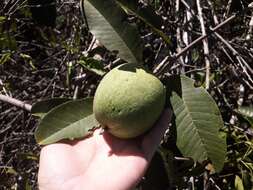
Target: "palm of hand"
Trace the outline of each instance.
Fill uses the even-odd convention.
[[[143,175],[158,145],[165,130],[168,126],[169,111],[166,111],[156,125],[158,125],[154,129],[144,136],[135,139],[127,140],[119,139],[105,132],[101,135],[99,130],[96,130],[93,136],[73,143],[59,143],[48,145],[42,149],[40,157],[39,182],[40,188],[42,190],[66,190],[64,189],[79,190],[84,189],[88,190],[92,189],[115,190],[126,190],[135,186]]]

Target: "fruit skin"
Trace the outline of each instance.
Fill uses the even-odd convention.
[[[105,75],[98,86],[95,94],[93,106],[93,111],[97,120],[102,126],[107,128],[109,133],[120,138],[131,138],[136,137],[142,134],[152,127],[153,125],[159,117],[165,105],[165,96],[166,92],[165,88],[158,78],[147,72],[142,68],[135,64],[124,64],[115,68]]]

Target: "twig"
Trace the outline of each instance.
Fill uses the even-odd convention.
[[[215,31],[215,36],[222,42],[231,50],[233,54],[236,58],[239,64],[243,70],[243,71],[246,75],[252,84],[253,84],[253,79],[251,77],[253,73],[253,71],[246,61],[245,61],[233,47],[220,35],[216,32]],[[250,75],[247,71],[243,65],[243,63],[250,72]]]
[[[198,68],[190,70],[186,72],[185,73],[185,74],[194,73],[197,71],[205,71],[207,69],[203,68]]]
[[[189,13],[190,11],[191,17],[196,16],[197,16],[194,11],[192,8],[191,10],[191,8],[185,0],[181,0],[182,3],[186,8]]]
[[[203,39],[203,43],[204,57],[206,69],[206,76],[205,83],[206,89],[209,89],[210,85],[210,79],[209,81],[210,73],[210,69],[209,52],[209,47],[207,39],[205,39],[207,38]],[[206,31],[203,17],[202,12],[202,8],[200,4],[200,0],[196,0],[196,1],[198,12],[200,24],[201,26],[202,36],[205,36],[206,35]]]
[[[252,38],[253,28],[253,10],[252,8],[252,13],[250,22],[249,23],[249,28],[247,36],[246,35],[246,40],[250,40]]]
[[[5,133],[7,131],[13,127],[13,125],[12,125],[15,121],[19,119],[19,118],[22,114],[22,111],[17,114],[16,115],[12,120],[12,121],[7,124],[7,126],[0,131],[0,135]]]
[[[156,61],[158,59],[159,55],[161,52],[163,45],[164,44],[160,43],[159,47],[155,55],[154,61],[155,60]]]
[[[50,81],[50,82],[46,88],[43,92],[42,97],[45,97],[49,89],[52,85],[56,78],[59,72],[59,69],[57,69],[56,68],[55,73],[53,77]],[[63,65],[68,58],[69,57],[69,53],[68,51],[62,60],[60,64],[60,67]]]
[[[219,23],[217,15],[215,13],[215,8],[214,10],[213,2],[210,1],[212,0],[207,0],[209,6],[210,6],[213,17],[213,18],[215,25],[219,25],[217,24]]]
[[[0,93],[0,101],[6,102],[18,107],[19,107],[29,112],[31,112],[31,110],[32,106],[29,104],[27,104],[21,101],[8,96],[2,95]]]
[[[183,37],[182,39],[185,45],[188,46],[192,41],[192,37],[190,32],[193,26],[192,22],[190,21],[192,20],[194,15],[196,15],[193,11],[191,12],[193,5],[194,0],[190,0],[192,1],[188,1],[189,5],[187,3],[188,7],[186,10],[185,24],[187,24],[187,30],[183,30]],[[186,64],[192,63],[191,62],[191,53],[189,52],[185,55],[184,62]],[[185,72],[185,68],[186,67],[182,66],[182,71]]]
[[[243,84],[240,84],[239,90],[239,94],[238,98],[237,103],[238,106],[242,106],[242,105],[244,101],[245,93],[245,88]]]
[[[7,14],[9,17],[13,14],[14,14],[15,11],[11,12],[16,6],[17,8],[17,6],[20,2],[20,0],[17,0],[17,1],[13,3],[13,4],[9,9],[7,13]],[[23,3],[25,2],[21,2],[21,4]]]
[[[52,85],[54,81],[58,74],[58,69],[57,69],[53,77],[50,81],[50,82],[46,88],[43,92],[42,97],[45,97],[47,93],[47,92]]]
[[[77,86],[79,85],[75,86],[73,97],[73,100],[76,100],[78,96],[79,92],[79,86]]]
[[[222,46],[221,48],[222,50],[230,61],[232,61],[230,62],[235,64],[233,65],[237,68],[239,67],[237,66],[232,58],[225,48]]]
[[[192,190],[196,190],[195,189],[194,176],[191,176],[189,181],[190,181],[191,186],[190,184],[190,186]]]
[[[181,56],[185,54],[188,50],[192,48],[196,45],[201,41],[206,38],[211,34],[226,24],[232,20],[237,16],[235,15],[233,15],[215,27],[213,28],[211,28],[211,30],[209,34],[203,35],[198,38],[191,43],[180,52],[175,55],[174,56],[170,58],[170,57],[167,58],[168,62],[164,63],[165,62],[161,62],[154,70],[154,72],[156,75],[160,73],[167,68],[171,61],[173,61],[177,59]]]
[[[214,180],[213,180],[210,176],[209,181],[211,181],[211,183],[215,186],[217,190],[221,190],[221,188],[216,184]]]
[[[170,58],[171,60],[171,57],[170,56],[166,56],[154,70],[153,72],[156,74],[157,73],[161,70],[161,69],[166,63]]]
[[[181,47],[182,42],[181,37],[181,28],[179,24],[176,31],[177,45],[177,52],[180,52],[182,50]],[[177,0],[176,3],[176,15],[178,16],[179,14],[180,4],[180,0]],[[180,57],[180,60],[179,60],[182,65],[184,64],[184,62],[183,57]],[[184,71],[184,66],[183,68],[183,73]],[[176,18],[178,19],[180,18]]]
[[[235,15],[233,15],[227,19],[226,20],[215,27],[213,28],[211,28],[211,33],[204,35],[201,36],[195,40],[190,44],[188,45],[190,46],[185,47],[182,51],[175,55],[175,57],[176,59],[181,56],[186,52],[197,44],[204,39],[217,30],[232,20],[237,16]]]
[[[5,88],[3,83],[1,79],[0,80],[0,90],[2,86],[2,88],[3,92],[7,95],[8,95],[7,90]]]
[[[208,180],[209,176],[207,171],[205,171],[203,175],[203,190],[208,190]]]
[[[229,0],[227,6],[226,5],[226,10],[223,15],[223,18],[226,18],[230,11],[232,3],[233,0]]]
[[[86,79],[88,75],[87,74],[87,73],[82,74],[83,72],[83,68],[81,68],[79,73],[77,77],[75,78],[75,82],[78,84],[76,85],[75,86],[75,90],[74,91],[73,98],[75,101],[78,97],[80,88],[79,84],[80,86],[80,82],[78,82],[76,81],[81,81]]]
[[[95,36],[93,36],[92,40],[86,51],[87,52],[88,52],[97,47],[99,45],[96,45],[100,43],[96,40]]]

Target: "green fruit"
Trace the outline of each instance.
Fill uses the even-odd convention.
[[[123,64],[110,71],[101,81],[96,91],[94,99],[93,109],[96,119],[102,126],[107,128],[110,133],[115,136],[121,138],[132,138],[140,135],[150,129],[159,117],[164,107],[165,101],[165,89],[162,83],[156,77],[149,73],[139,66],[134,64]]]

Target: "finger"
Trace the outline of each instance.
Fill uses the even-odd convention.
[[[144,137],[142,142],[142,146],[143,150],[146,155],[148,160],[151,160],[155,151],[159,145],[166,130],[168,129],[170,121],[171,121],[172,114],[172,110],[168,108],[166,108],[161,115],[159,119],[151,130]]]

